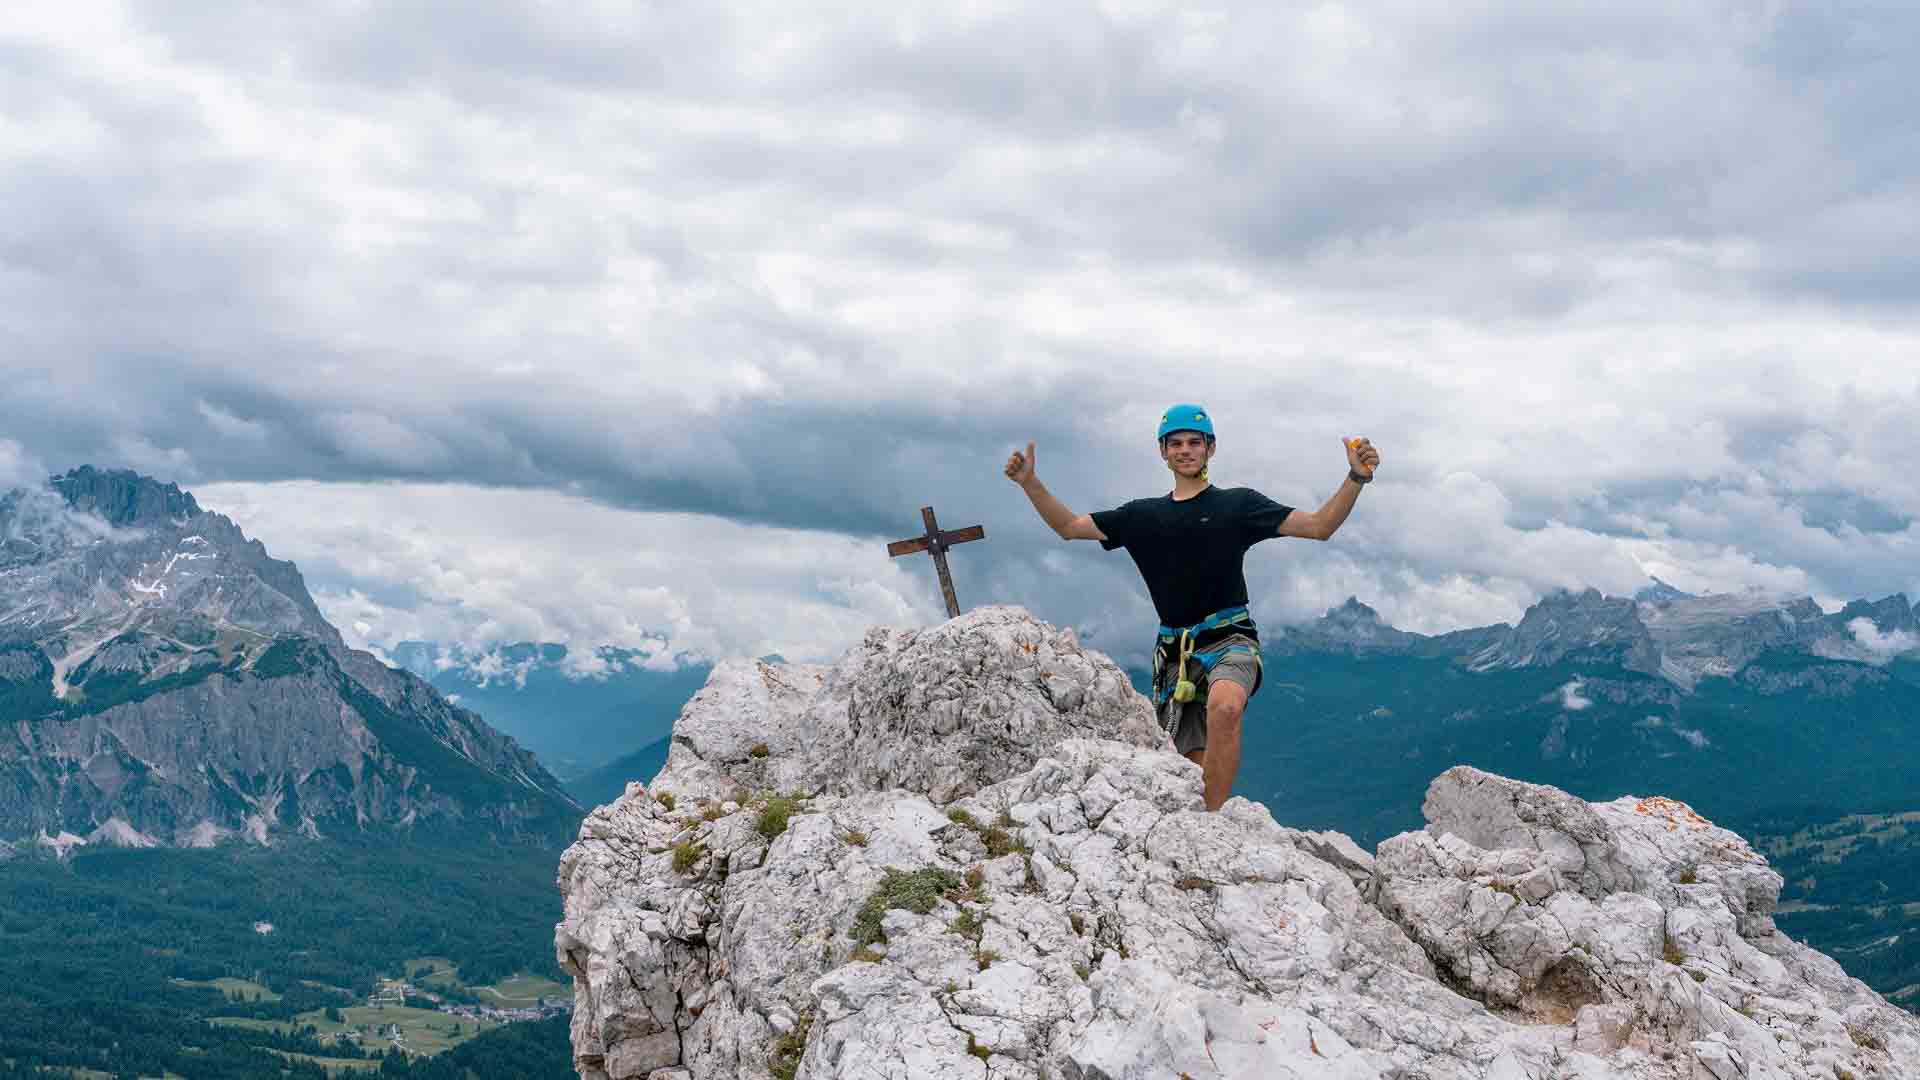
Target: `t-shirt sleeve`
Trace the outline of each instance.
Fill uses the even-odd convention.
[[[1107,538],[1099,542],[1104,549],[1109,551],[1126,546],[1133,534],[1133,527],[1137,518],[1137,509],[1130,503],[1113,509],[1094,512],[1090,515],[1094,523]]]
[[[1243,543],[1249,547],[1263,540],[1276,537],[1279,529],[1293,508],[1276,502],[1258,491],[1247,489],[1241,519]]]

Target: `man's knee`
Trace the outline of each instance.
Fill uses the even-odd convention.
[[[1236,694],[1212,694],[1208,703],[1208,718],[1209,730],[1216,732],[1225,728],[1238,731],[1245,708],[1246,698],[1244,692]]]

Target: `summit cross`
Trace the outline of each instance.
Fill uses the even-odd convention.
[[[943,532],[939,529],[933,508],[929,506],[920,508],[926,531],[922,536],[894,542],[888,545],[889,556],[894,557],[926,551],[931,553],[936,566],[949,617],[957,617],[961,614],[946,557],[947,550],[954,545],[984,538],[984,527],[979,525]]]

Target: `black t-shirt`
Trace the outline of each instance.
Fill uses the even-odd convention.
[[[1250,488],[1223,489],[1211,486],[1184,502],[1168,496],[1131,501],[1115,509],[1092,513],[1091,518],[1107,539],[1101,543],[1106,550],[1125,547],[1144,578],[1162,624],[1174,627],[1190,626],[1223,609],[1244,605],[1249,601],[1243,568],[1244,553],[1256,542],[1275,536],[1291,509]]]

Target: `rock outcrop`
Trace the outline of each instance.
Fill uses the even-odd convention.
[[[1560,1080],[1862,1080],[1916,1075],[1920,1023],[1772,926],[1780,880],[1740,838],[1659,797],[1592,805],[1559,791],[1456,767],[1432,782],[1425,830],[1392,838],[1371,855],[1342,835],[1289,830],[1244,798],[1205,813],[1198,769],[1172,752],[1113,663],[1015,608],[985,608],[926,631],[877,630],[832,668],[724,663],[682,714],[665,770],[589,815],[559,868],[566,906],[555,949],[575,981],[574,1050],[581,1075],[593,1080],[749,1078],[1260,1078]]]

